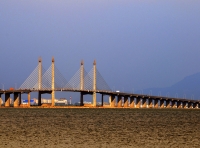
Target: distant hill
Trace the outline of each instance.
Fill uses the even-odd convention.
[[[150,88],[143,90],[143,93],[146,94],[158,95],[165,96],[176,97],[178,96],[180,98],[196,99],[200,99],[200,73],[196,73],[196,74],[185,77],[184,79],[169,87],[161,88]]]

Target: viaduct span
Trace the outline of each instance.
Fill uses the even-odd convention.
[[[109,107],[116,108],[122,108],[120,107],[129,108],[192,108],[199,109],[200,105],[200,100],[193,100],[180,98],[176,98],[157,96],[148,95],[142,94],[138,94],[122,92],[118,92],[112,91],[97,69],[96,66],[96,61],[94,61],[92,69],[87,73],[84,68],[84,63],[82,60],[80,68],[72,78],[68,81],[65,79],[55,66],[55,61],[52,57],[52,63],[48,70],[44,72],[44,68],[42,66],[42,60],[43,59],[39,58],[38,65],[35,69],[31,74],[19,88],[14,90],[0,90],[0,105],[2,100],[2,94],[5,94],[5,107],[11,107],[10,100],[10,95],[13,93],[14,107],[18,107],[21,106],[21,94],[27,94],[28,98],[28,103],[26,107],[30,107],[31,103],[30,104],[31,92],[38,92],[38,106],[43,106],[48,105],[54,108],[55,104],[55,92],[57,91],[80,92],[80,106],[84,106],[84,95],[92,95],[92,103],[91,107],[96,107],[97,105],[96,97],[97,93],[101,94],[101,106],[104,107],[104,97],[105,95],[109,96],[109,100],[110,104]],[[41,98],[42,94],[51,94],[51,104],[42,104]]]

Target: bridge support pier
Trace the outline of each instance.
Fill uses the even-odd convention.
[[[83,93],[81,91],[80,96],[80,106],[81,106],[85,105],[83,103]]]
[[[55,105],[55,91],[53,89],[51,95],[52,96],[51,101],[52,99],[51,106],[54,107]]]
[[[172,108],[176,108],[176,101],[172,100],[171,103]]]
[[[41,106],[42,105],[41,100],[41,92],[39,90],[38,95],[38,106]]]
[[[122,96],[118,95],[117,103],[117,107],[122,107]]]
[[[28,92],[28,107],[30,107],[30,101],[31,99],[30,92]]]
[[[18,94],[19,98],[19,107],[21,104],[21,93]]]
[[[200,107],[200,103],[198,102],[196,107],[197,107],[198,110]]]
[[[196,108],[199,109],[200,107],[200,103],[198,101]]]
[[[142,108],[146,108],[147,106],[147,100],[148,99],[144,98],[142,100]]]
[[[191,105],[191,109],[195,108],[194,107],[194,103],[192,101]]]
[[[141,99],[138,97],[136,97],[136,103],[135,101],[136,108],[140,108],[141,103]]]
[[[5,93],[5,107],[10,107],[10,93]]]
[[[154,99],[154,108],[158,108],[158,102],[159,100],[158,99]]]
[[[124,107],[128,107],[128,96],[124,96]]]
[[[186,109],[187,107],[187,102],[183,101],[185,102],[182,102],[182,108]]]
[[[110,107],[115,107],[115,96],[113,95],[111,95],[109,99],[110,99]]]
[[[171,108],[171,105],[170,102],[171,104],[170,100],[166,100],[166,108]]]
[[[187,107],[188,109],[191,108],[191,102],[187,102]]]
[[[153,108],[153,100],[154,99],[150,98],[148,100],[148,108]]]
[[[2,95],[1,97],[2,94],[0,92],[0,108],[2,105]]]
[[[193,106],[192,102],[188,102],[188,108],[191,109],[193,108]]]
[[[14,96],[14,107],[19,107],[20,103],[19,105],[19,93],[16,93],[15,91]]]
[[[160,108],[164,108],[164,100],[162,98],[160,101]]]
[[[180,109],[182,108],[182,102],[181,101],[177,101],[177,108]]]
[[[193,103],[193,107],[196,109],[198,109],[198,103]]]
[[[134,108],[135,104],[134,101],[134,97],[131,96],[130,99],[130,107],[133,108]]]
[[[96,107],[96,92],[93,92],[93,107]]]
[[[101,105],[103,108],[104,100],[104,95],[102,93],[101,100]]]

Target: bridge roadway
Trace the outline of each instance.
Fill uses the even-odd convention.
[[[117,92],[102,90],[95,90],[97,91],[89,90],[71,89],[67,89],[63,88],[64,89],[54,89],[54,91],[79,92],[80,92],[80,106],[84,106],[83,101],[83,96],[86,95],[91,95],[95,92],[100,94],[102,95],[101,102],[102,102],[101,106],[104,106],[103,101],[104,103],[104,97],[105,95],[109,96],[109,100],[110,104],[109,107],[120,107],[141,108],[196,108],[196,109],[200,108],[200,100],[194,100],[179,98],[156,96],[141,94],[137,94],[122,92]],[[28,94],[28,103],[27,107],[30,107],[30,93],[33,92],[38,92],[38,106],[42,106],[41,98],[41,94],[52,94],[52,89],[39,89],[41,90],[33,89],[19,89],[17,90],[0,90],[0,104],[2,104],[2,100],[1,95],[5,93],[5,107],[10,107],[11,102],[10,99],[10,94],[14,94],[14,107],[19,107],[21,104],[21,94]],[[92,106],[96,108],[96,105]]]

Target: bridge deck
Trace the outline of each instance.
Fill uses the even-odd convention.
[[[72,89],[68,89],[62,88],[64,89],[55,89],[55,91],[62,91],[75,92],[79,92],[85,94],[92,94],[94,92],[105,95],[107,95],[112,96],[110,95],[119,96],[126,96],[136,98],[148,98],[162,100],[179,101],[183,102],[200,103],[200,100],[194,100],[182,98],[165,97],[161,96],[155,96],[143,94],[137,94],[122,92],[117,92],[102,90],[95,90],[97,91],[89,90]],[[4,94],[9,93],[7,94],[18,93],[27,93],[34,92],[51,93],[52,91],[52,89],[43,89],[39,90],[33,89],[19,89],[17,90],[0,90],[0,94]]]

